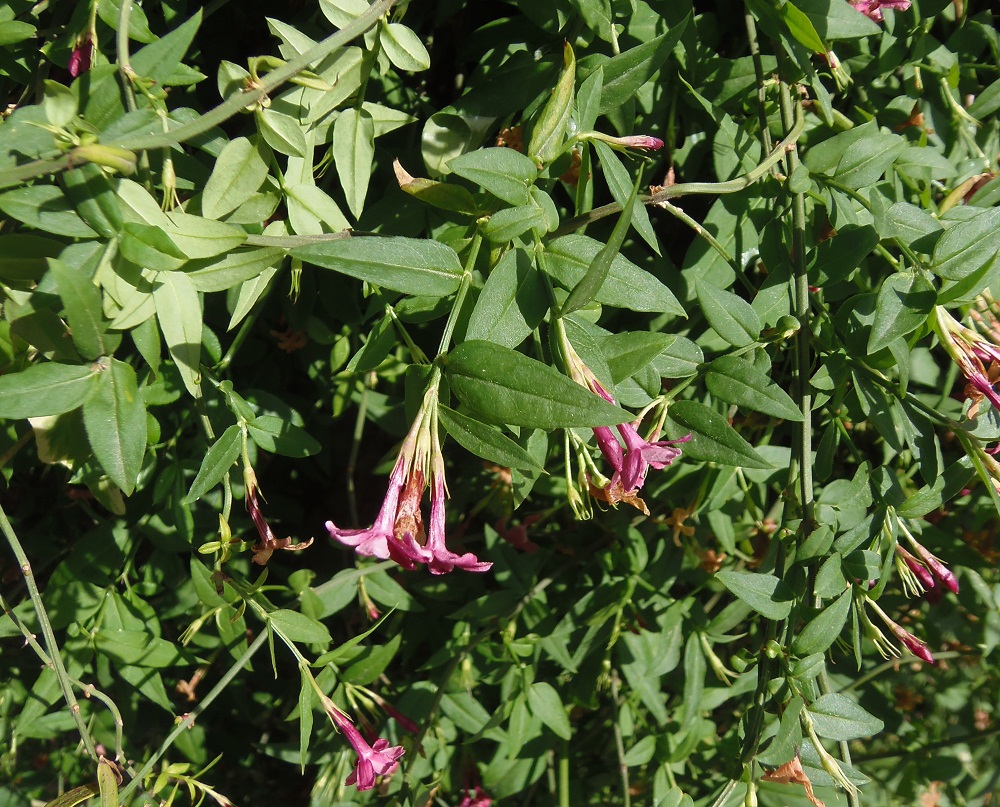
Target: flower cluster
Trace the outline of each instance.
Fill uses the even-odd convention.
[[[366,529],[341,529],[329,520],[325,525],[332,538],[355,549],[360,555],[393,560],[408,570],[424,563],[433,574],[444,574],[458,568],[476,572],[486,572],[493,564],[479,561],[473,553],[457,554],[449,550],[445,542],[445,502],[447,495],[444,464],[438,432],[438,391],[440,375],[435,371],[420,409],[404,441],[390,478],[386,496],[373,525]],[[425,529],[421,508],[422,497],[430,483],[430,521]]]
[[[646,440],[640,436],[634,423],[623,423],[614,427],[624,444],[624,448],[610,427],[595,427],[593,431],[602,454],[614,470],[610,481],[601,487],[590,486],[592,495],[614,506],[622,502],[630,504],[649,516],[649,510],[638,494],[644,483],[649,468],[664,469],[682,454],[675,444],[686,442],[691,439],[691,434],[676,440],[658,441],[660,425],[655,426]],[[562,341],[563,357],[569,374],[575,381],[610,403],[615,404],[614,397],[606,390],[565,337]]]
[[[934,664],[935,660],[926,644],[905,629],[889,617],[876,601],[863,594],[864,603],[872,608],[885,624],[896,639],[913,655],[930,664]],[[883,657],[899,657],[899,651],[871,621],[863,606],[859,610],[860,617],[866,633]]]
[[[864,14],[872,20],[876,22],[883,22],[883,9],[902,11],[908,10],[912,2],[909,0],[850,0],[852,7]]]
[[[906,539],[913,551],[908,551],[897,543],[895,548],[898,562],[905,571],[901,572],[905,584],[915,593],[925,592],[932,601],[936,601],[943,594],[941,586],[956,594],[960,586],[953,572],[937,557],[918,542],[903,522],[899,519],[898,524],[902,534]]]
[[[996,409],[1000,410],[1000,395],[994,387],[1000,379],[1000,347],[987,340],[976,331],[961,324],[942,307],[937,305],[932,320],[932,324],[943,346],[951,358],[956,362],[968,381],[966,393],[974,402],[970,410],[970,417],[975,417],[980,402],[985,396]],[[984,363],[989,365],[988,371]]]

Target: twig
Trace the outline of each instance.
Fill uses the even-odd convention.
[[[1,505],[0,508],[0,526],[19,564],[39,624],[41,628],[51,668],[55,672],[67,705],[80,734],[82,742],[90,757],[96,762],[98,758],[93,739],[80,712],[80,707],[73,692],[71,681],[61,657],[57,641],[39,592],[30,563]]]

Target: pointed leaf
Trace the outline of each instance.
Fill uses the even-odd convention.
[[[200,365],[202,326],[201,301],[192,281],[186,274],[175,272],[162,272],[157,277],[158,284],[152,293],[160,328],[186,388],[193,397],[201,398],[200,379]]]
[[[462,447],[479,457],[509,468],[519,468],[537,471],[545,470],[525,449],[494,427],[487,425],[443,405],[439,405],[438,412],[441,425]]]
[[[334,125],[333,138],[333,149],[335,165],[350,210],[356,219],[361,216],[368,189],[374,155],[374,144],[375,130],[371,114],[363,109],[359,110],[352,107],[341,112]]]
[[[0,376],[0,418],[12,419],[60,415],[81,406],[96,390],[98,369],[97,365],[75,365],[47,362],[30,366],[20,372]]]
[[[783,582],[773,575],[731,571],[721,571],[714,576],[743,602],[768,619],[777,620],[783,619],[789,615],[792,604],[792,598]]]
[[[128,496],[133,492],[145,453],[147,434],[145,405],[138,391],[135,372],[130,365],[112,358],[100,360],[102,371],[98,374],[96,392],[83,404],[83,418],[90,444],[98,461],[111,480]]]
[[[733,428],[723,416],[703,404],[693,401],[686,400],[673,403],[668,412],[670,418],[692,433],[692,440],[684,446],[684,453],[690,458],[749,468],[771,469],[773,466],[762,458]]]

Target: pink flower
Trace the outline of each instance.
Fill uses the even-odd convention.
[[[850,0],[851,6],[877,23],[883,21],[883,16],[882,9],[888,9],[902,11],[908,10],[911,4],[910,0]]]
[[[912,654],[930,664],[936,663],[933,656],[926,645],[890,618],[875,601],[865,597],[867,602],[880,617],[892,633],[904,646]],[[899,656],[898,650],[888,642],[878,629],[871,622],[862,608],[860,612],[867,631],[875,643],[880,652],[884,655],[890,654],[894,656]]]
[[[986,396],[994,407],[1000,410],[1000,396],[994,387],[1000,379],[1000,348],[986,340],[974,330],[964,326],[953,317],[941,306],[936,306],[932,324],[943,346],[950,356],[958,365],[969,382],[966,392],[967,397],[973,398],[974,402],[970,410],[970,417],[975,417],[978,407],[979,400]],[[984,365],[984,361],[991,365],[988,372]]]
[[[432,574],[445,574],[457,567],[468,571],[483,572],[491,569],[492,563],[479,561],[471,552],[461,555],[450,552],[445,543],[445,516],[444,503],[447,496],[444,465],[438,434],[438,375],[434,376],[425,394],[423,403],[401,447],[399,456],[390,478],[385,499],[372,528],[353,530],[338,528],[331,520],[325,524],[332,538],[352,547],[361,555],[393,560],[405,568],[414,569],[417,564],[426,564]],[[421,503],[429,475],[431,479],[429,535],[425,531]]]
[[[916,555],[916,558],[903,550],[903,558],[923,583],[928,569],[933,578],[930,586],[924,586],[929,590],[935,587],[938,581],[953,593],[957,593],[959,589],[959,584],[953,572],[937,557],[918,542],[902,520],[898,520],[900,531],[907,540]],[[919,560],[919,565],[925,566],[923,575],[916,571],[906,557],[908,554],[914,561]]]
[[[259,540],[252,548],[253,562],[259,565],[266,565],[274,551],[284,550],[291,551],[297,551],[305,549],[312,545],[313,539],[300,543],[293,543],[290,537],[277,539],[266,520],[261,507],[258,495],[259,488],[255,474],[252,468],[248,466],[244,468],[244,476],[247,506],[259,536]]]
[[[370,746],[347,716],[338,709],[330,700],[324,704],[328,714],[336,726],[345,736],[357,755],[357,762],[354,770],[344,782],[348,785],[356,784],[359,792],[374,788],[376,775],[391,775],[398,766],[398,761],[405,751],[401,746],[390,747],[387,740],[379,738]]]

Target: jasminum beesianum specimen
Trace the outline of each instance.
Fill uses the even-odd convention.
[[[994,387],[1000,379],[1000,349],[974,330],[963,325],[943,307],[937,306],[931,319],[932,325],[947,353],[956,362],[968,381],[966,396],[974,400],[969,412],[970,418],[976,415],[980,401],[985,397],[1000,411],[1000,395]],[[984,365],[989,363],[989,369]]]
[[[404,441],[390,478],[385,499],[372,527],[365,529],[341,529],[329,520],[326,525],[331,537],[355,549],[358,554],[381,559],[391,559],[408,570],[424,563],[433,574],[445,574],[456,568],[477,572],[486,572],[493,563],[480,561],[473,553],[457,554],[449,550],[446,544],[445,505],[447,494],[444,463],[438,429],[438,401],[440,374],[435,368],[418,413]],[[430,484],[430,524],[425,528],[421,508],[423,493]]]

